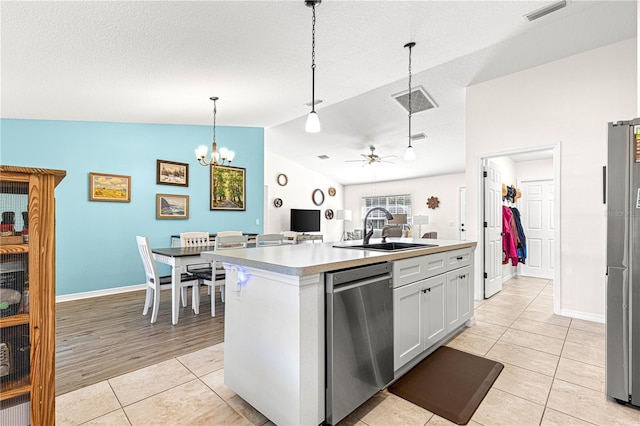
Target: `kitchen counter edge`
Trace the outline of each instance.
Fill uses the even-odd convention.
[[[439,240],[412,240],[410,241],[439,244],[435,247],[421,248],[395,252],[387,252],[333,247],[335,242],[319,244],[289,245],[262,248],[257,250],[253,248],[203,252],[201,256],[206,259],[293,276],[302,276],[333,271],[388,261],[392,261],[462,249],[476,247],[477,243],[473,241]],[[316,259],[314,263],[303,259]],[[341,254],[334,257],[330,254]]]

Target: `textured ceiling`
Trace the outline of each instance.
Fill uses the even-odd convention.
[[[0,2],[1,92],[0,114],[6,118],[23,118],[211,125],[211,95],[218,95],[218,124],[266,127],[267,149],[346,184],[458,172],[464,171],[465,86],[636,36],[636,1],[570,1],[566,8],[531,23],[521,16],[552,2],[538,1],[324,1],[317,8],[316,47],[316,97],[325,100],[317,108],[324,130],[318,134],[306,134],[303,129],[311,93],[311,10],[300,0],[287,1],[131,2]],[[426,132],[428,139],[414,143],[419,160],[408,164],[401,157],[407,142],[407,116],[391,96],[408,89],[408,50],[403,47],[408,40],[417,42],[412,54],[413,86],[421,85],[440,108],[414,115],[412,133]],[[343,161],[360,158],[372,143],[380,156],[397,155],[396,164],[372,168]],[[208,141],[185,141],[188,150]],[[326,153],[328,161],[316,158]]]

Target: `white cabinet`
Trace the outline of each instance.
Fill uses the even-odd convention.
[[[447,332],[451,331],[471,318],[473,310],[473,298],[471,274],[471,266],[466,266],[446,273],[446,304],[445,308],[447,321]]]
[[[445,292],[445,283],[446,273],[438,276],[423,280],[394,289],[394,370],[396,370],[407,362],[414,358],[443,337],[447,333],[444,304]]]
[[[472,263],[473,249],[469,248],[402,260],[394,262],[394,370],[398,370],[407,363],[432,347],[471,318],[473,314]]]
[[[421,281],[410,284],[394,289],[394,371],[419,354],[424,350],[425,328],[423,317],[426,300],[423,293],[423,283]]]
[[[425,315],[426,332],[424,349],[428,348],[445,336],[447,332],[445,316],[445,274],[441,274],[424,281],[425,287],[423,294],[426,299],[424,315]]]

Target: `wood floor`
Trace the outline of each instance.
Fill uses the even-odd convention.
[[[175,326],[171,325],[171,291],[162,291],[158,319],[155,324],[150,324],[151,311],[146,317],[141,314],[144,304],[144,291],[139,291],[60,303],[56,304],[56,396],[108,379],[222,342],[224,338],[224,306],[221,302],[218,287],[216,293],[216,316],[211,318],[210,298],[207,294],[207,286],[201,288],[200,314],[196,315],[192,313],[190,290],[188,308],[180,307],[179,323]]]

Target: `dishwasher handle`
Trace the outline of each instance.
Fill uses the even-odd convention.
[[[388,280],[388,284],[391,289],[393,285],[392,282],[392,276],[393,275],[389,274],[382,275],[363,280],[353,282],[332,287],[328,286],[326,292],[335,294],[350,290],[356,288],[376,283],[383,281]]]

